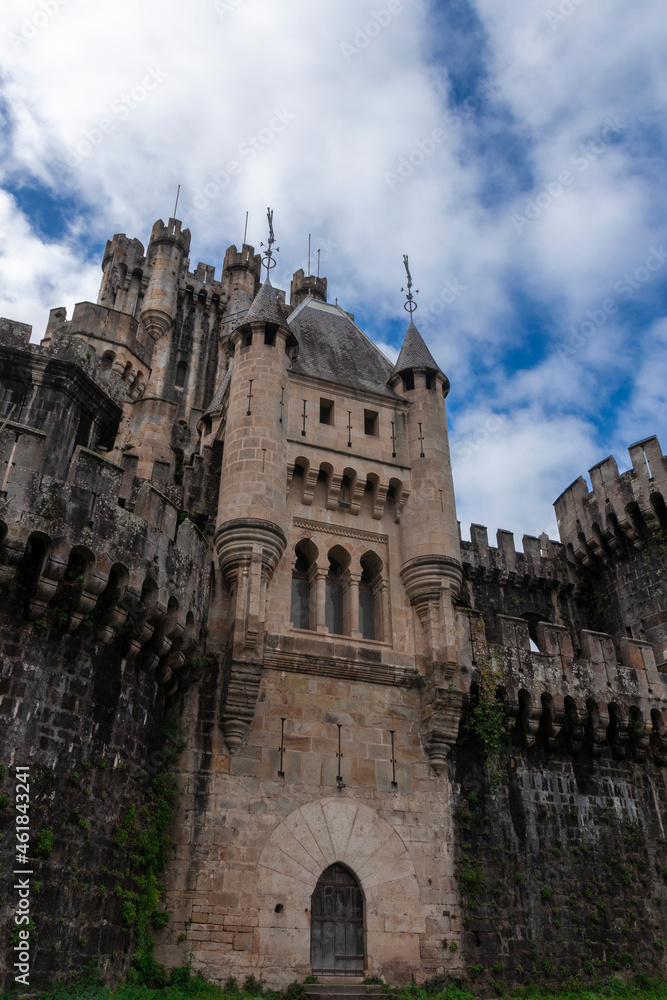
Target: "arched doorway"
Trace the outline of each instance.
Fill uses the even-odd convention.
[[[311,966],[314,975],[325,975],[356,976],[364,972],[364,923],[363,900],[359,882],[349,869],[342,864],[336,863],[327,868],[319,879],[311,899]]]

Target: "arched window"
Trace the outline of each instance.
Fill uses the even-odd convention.
[[[310,625],[310,583],[308,577],[309,564],[306,555],[299,554],[296,558],[292,574],[291,621],[296,628],[308,629]]]
[[[364,639],[375,639],[375,604],[373,592],[371,588],[372,574],[368,568],[364,568],[361,577],[359,585],[359,628]]]
[[[311,628],[311,611],[312,599],[310,578],[312,566],[317,557],[317,548],[311,540],[305,539],[298,543],[295,549],[295,560],[292,571],[291,610],[291,621],[295,628],[307,629]]]
[[[382,562],[375,552],[367,552],[360,560],[362,572],[359,584],[359,629],[364,639],[382,639],[383,627],[381,612],[381,592],[379,588],[381,583]]]
[[[177,364],[174,383],[175,387],[179,388],[183,388],[185,384],[187,369],[186,363],[181,361]]]
[[[325,623],[331,634],[343,634],[343,598],[342,579],[343,569],[341,565],[333,556],[329,556],[329,570],[327,576],[326,585]]]

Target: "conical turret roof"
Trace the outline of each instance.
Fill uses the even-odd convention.
[[[401,373],[409,369],[418,368],[423,368],[440,371],[439,367],[432,356],[422,337],[411,318],[400,353],[390,377]]]
[[[241,325],[245,325],[254,322],[264,322],[281,326],[285,326],[285,318],[282,313],[279,304],[277,294],[270,281],[267,277],[246,314]]]

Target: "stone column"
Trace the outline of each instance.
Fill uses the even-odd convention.
[[[373,585],[373,591],[375,607],[376,633],[375,639],[389,643],[391,636],[390,607],[389,603],[388,584],[386,579],[379,578]]]
[[[328,633],[328,629],[326,625],[326,581],[329,567],[325,568],[316,565],[313,568],[311,579],[311,585],[315,584],[315,620],[314,627],[316,631],[323,633]]]

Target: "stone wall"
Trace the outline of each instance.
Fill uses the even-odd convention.
[[[650,974],[664,970],[667,935],[667,842],[663,816],[667,815],[667,784],[664,771],[650,762],[645,767],[608,758],[595,760],[585,750],[572,759],[546,751],[541,740],[529,751],[514,749],[505,756],[506,775],[497,793],[492,792],[477,752],[469,745],[456,746],[452,762],[456,793],[458,883],[462,891],[464,962],[476,982],[557,984],[577,975],[587,981],[622,970],[640,969]]]
[[[180,758],[181,809],[173,838],[178,847],[169,873],[167,906],[173,915],[168,929],[161,932],[158,957],[169,965],[180,964],[192,951],[196,967],[213,979],[259,974],[273,987],[310,974],[310,899],[320,874],[334,861],[344,862],[359,879],[365,903],[367,970],[395,982],[441,969],[443,961],[458,967],[458,959],[443,949],[443,939],[458,939],[459,930],[456,887],[453,881],[453,834],[449,779],[435,776],[419,743],[419,691],[380,683],[361,683],[278,670],[264,671],[254,721],[245,742],[233,757],[226,755],[221,733],[206,712],[215,694],[208,681],[205,696],[191,693],[181,728],[197,735],[194,747]],[[338,724],[342,726],[340,771],[345,787],[338,788]],[[281,719],[285,721],[281,777]],[[391,729],[394,733],[395,769],[392,760]]]
[[[113,982],[128,971],[133,945],[133,933],[122,923],[122,902],[113,891],[119,883],[125,887],[125,858],[114,853],[113,836],[131,804],[138,801],[158,762],[165,708],[165,689],[136,662],[126,665],[119,648],[106,646],[92,635],[71,635],[56,626],[40,628],[18,621],[6,607],[0,619],[0,716],[3,720],[0,742],[0,761],[6,769],[0,788],[7,801],[0,815],[3,900],[0,912],[0,934],[5,950],[11,933],[17,899],[10,873],[15,866],[14,765],[30,766],[30,813],[31,853],[37,848],[39,834],[47,829],[53,832],[53,848],[48,855],[34,856],[31,875],[32,961],[31,986],[43,989],[72,970],[80,971],[97,953]],[[13,984],[4,962],[0,976],[3,989]]]

